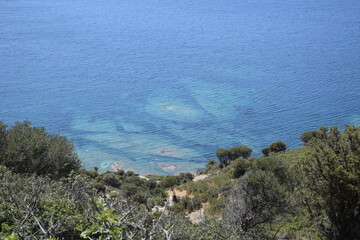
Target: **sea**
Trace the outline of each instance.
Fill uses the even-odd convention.
[[[157,174],[170,175],[202,169],[209,158],[215,157],[216,149],[244,145],[252,147],[254,156],[261,156],[261,149],[276,141],[283,141],[291,148],[300,148],[302,144],[299,138],[303,132],[317,129],[321,126],[338,126],[343,129],[346,124],[360,125],[360,0],[112,0],[0,0],[0,120],[10,125],[18,121],[28,120],[35,126],[44,126],[50,133],[64,135],[73,140],[84,168],[105,171],[121,168],[143,174]]]

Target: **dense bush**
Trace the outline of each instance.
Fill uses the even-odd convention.
[[[360,127],[356,127],[346,126],[344,133],[342,134],[337,127],[332,127],[330,130],[322,128],[317,132],[321,134],[314,136],[307,144],[308,153],[305,160],[302,165],[305,172],[305,187],[306,193],[304,196],[308,205],[312,219],[322,232],[327,239],[360,239]]]
[[[201,199],[199,197],[193,198],[191,198],[187,196],[184,197],[183,197],[179,200],[178,204],[182,205],[181,206],[179,209],[187,210],[188,212],[192,212],[201,208]]]
[[[180,173],[178,177],[179,179],[179,183],[181,184],[191,181],[194,177],[194,175],[190,173]]]
[[[161,184],[164,188],[171,188],[175,186],[180,184],[180,180],[178,176],[167,176],[162,179]]]
[[[240,158],[236,160],[235,160],[233,164],[233,170],[232,177],[234,178],[238,178],[244,175],[249,167],[251,166],[251,162],[248,159]]]
[[[224,213],[224,218],[240,236],[243,232],[252,237],[250,239],[255,239],[266,233],[266,223],[270,223],[278,219],[286,213],[288,205],[289,205],[286,198],[286,187],[281,184],[272,172],[260,170],[252,170],[242,177],[233,189],[232,189],[230,197],[231,201],[227,204]]]
[[[309,132],[304,132],[300,137],[300,138],[305,144],[307,143],[313,138],[317,136],[318,131],[307,131]]]
[[[106,173],[102,176],[102,180],[106,183],[105,184],[116,188],[120,187],[121,181],[120,176],[114,173]]]
[[[0,164],[6,166],[14,172],[21,173],[43,175],[47,175],[53,178],[59,178],[68,175],[71,171],[80,169],[81,164],[75,150],[73,143],[65,137],[47,133],[44,128],[36,127],[31,127],[30,122],[16,123],[12,128],[8,128],[5,124],[0,122]]]
[[[15,233],[20,239],[44,239],[52,237],[57,237],[60,239],[72,239],[80,234],[74,228],[79,224],[91,217],[92,213],[92,199],[96,196],[96,192],[93,186],[93,182],[88,178],[84,178],[78,175],[74,175],[59,181],[55,181],[45,177],[24,177],[18,174],[14,174],[5,168],[0,166],[0,232],[8,234]]]

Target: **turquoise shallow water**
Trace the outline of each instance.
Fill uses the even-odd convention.
[[[106,171],[113,162],[119,162],[121,167],[144,173],[172,174],[202,168],[207,159],[214,156],[217,148],[248,144],[259,155],[262,148],[275,141],[282,140],[292,148],[300,147],[299,137],[302,132],[315,129],[322,125],[360,124],[360,17],[360,3],[356,0],[300,1],[260,0],[248,1],[232,0],[226,1],[204,0],[195,1],[85,0],[60,0],[56,1],[34,0],[0,0],[0,120],[10,123],[20,120],[30,120],[35,126],[44,126],[51,132],[65,135],[73,139],[86,168],[97,166]]]

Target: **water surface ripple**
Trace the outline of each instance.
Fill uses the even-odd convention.
[[[191,171],[203,167],[208,158],[213,157],[217,148],[248,144],[259,155],[261,148],[280,139],[293,148],[300,147],[299,137],[302,132],[315,129],[322,125],[360,124],[360,17],[360,2],[356,0],[329,0],[325,1],[299,0],[282,1],[278,0],[195,0],[170,1],[148,0],[57,0],[0,0],[0,120],[11,124],[17,121],[28,120],[37,126],[44,126],[51,132],[65,135],[73,139],[86,168],[97,166],[106,171],[113,162],[118,162],[120,167],[144,173],[174,174],[183,171]]]

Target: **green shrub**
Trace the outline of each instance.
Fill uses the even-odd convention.
[[[270,148],[270,152],[276,152],[274,153],[281,152],[285,152],[287,148],[286,144],[284,142],[278,141],[273,143],[268,147]]]
[[[252,152],[252,149],[246,146],[238,146],[236,147],[230,148],[229,150],[222,148],[218,149],[216,153],[216,155],[220,162],[220,166],[223,167],[227,166],[231,162],[238,158],[249,158]]]
[[[94,187],[96,188],[98,192],[103,192],[104,194],[106,189],[105,184],[105,182],[101,180],[102,181],[98,181],[96,182]]]
[[[161,182],[162,187],[167,188],[171,188],[175,186],[180,184],[180,181],[178,176],[167,176],[163,178]]]
[[[121,176],[124,176],[125,175],[125,171],[121,169],[119,169],[114,173]]]
[[[306,144],[307,143],[313,138],[317,136],[317,132],[319,131],[307,131],[309,132],[305,132],[301,135],[300,139]]]
[[[114,173],[108,172],[109,173],[105,173],[102,177],[102,178],[106,185],[108,185],[116,188],[120,187],[121,183],[120,182],[119,176]]]
[[[171,208],[171,211],[175,213],[175,214],[179,214],[179,213],[183,214],[184,213],[186,209],[184,205],[184,203],[179,201],[180,202],[176,202]]]
[[[218,199],[213,199],[209,202],[209,206],[205,209],[205,213],[211,216],[213,216],[220,215],[224,206],[224,199],[220,198]]]
[[[37,127],[31,127],[31,122],[26,122],[22,123],[18,122],[11,128],[7,129],[7,127],[4,123],[0,122],[0,164],[6,166],[14,172],[25,174],[47,175],[52,178],[60,178],[66,176],[72,171],[80,169],[81,165],[80,160],[75,152],[75,148],[72,142],[65,137],[54,134],[48,134],[45,130],[45,128]]]
[[[202,203],[200,198],[198,196],[194,196],[196,197],[191,198],[190,204],[188,210],[192,212],[196,210],[198,210],[202,207]]]
[[[262,149],[262,153],[266,156],[269,156],[270,152],[270,149],[271,148],[267,147]]]
[[[269,156],[271,152],[272,153],[285,152],[287,149],[287,145],[284,143],[280,141],[276,141],[278,142],[271,143],[269,147],[262,149],[262,153],[266,156]]]
[[[183,197],[179,200],[179,203],[183,206],[184,210],[187,210],[188,212],[192,212],[201,208],[201,200],[198,196],[193,198],[191,198],[187,196]]]
[[[238,158],[249,158],[253,150],[250,148],[246,146],[238,146],[229,149],[232,161]]]
[[[235,160],[233,166],[233,170],[232,177],[234,178],[238,178],[242,176],[246,173],[247,170],[251,165],[250,161],[247,159],[242,158]]]
[[[308,192],[305,196],[307,205],[311,218],[323,232],[325,239],[360,239],[360,140],[360,127],[352,126],[347,125],[343,133],[336,127],[332,127],[329,131],[327,128],[321,128],[317,131],[322,135],[311,140],[306,147],[308,151],[304,160],[301,165],[305,173],[304,178],[304,183]]]
[[[139,174],[137,174],[132,171],[127,171],[124,173],[122,174],[126,177],[133,176],[139,176]],[[119,170],[119,173],[122,173],[122,170]]]
[[[205,168],[205,172],[203,173],[208,173],[212,172],[216,169],[218,169],[219,165],[216,161],[215,159],[211,158],[210,158],[207,163]]]
[[[179,179],[179,183],[181,184],[191,181],[194,177],[194,175],[190,173],[180,173],[178,177]]]
[[[99,175],[99,173],[98,172],[93,170],[94,171],[89,170],[81,169],[79,172],[84,175],[88,176],[93,179],[96,179]]]

